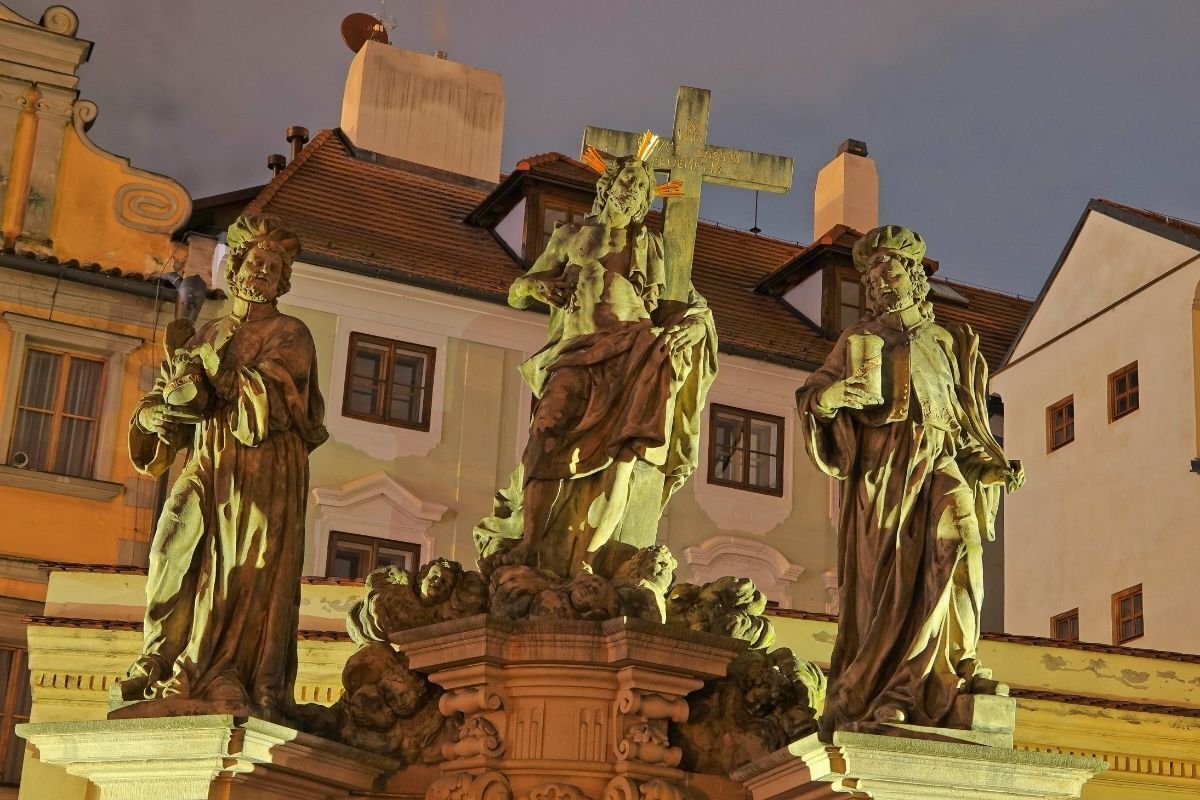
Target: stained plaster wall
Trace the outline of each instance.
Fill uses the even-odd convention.
[[[526,439],[531,399],[516,366],[545,343],[546,316],[477,300],[298,263],[293,276],[293,289],[280,309],[304,319],[314,334],[331,439],[311,456],[312,487],[338,487],[381,471],[421,501],[447,507],[443,516],[428,526],[435,545],[422,559],[437,555],[473,564],[475,552],[470,530],[491,509],[494,492],[507,484]],[[820,575],[835,563],[835,537],[830,521],[829,482],[812,467],[797,436],[793,394],[807,373],[724,355],[709,401],[776,415],[784,419],[786,492],[782,498],[708,485],[706,453],[694,478],[673,498],[659,533],[681,562],[680,576],[689,577],[686,549],[723,534],[744,541],[753,561],[761,550],[773,568],[801,567],[799,578],[779,583],[782,604],[824,611],[828,596]],[[419,432],[345,418],[341,413],[345,373],[345,352],[352,330],[438,348],[431,431]],[[325,545],[318,540],[322,509],[310,499],[307,573],[324,574]],[[358,531],[388,537],[387,529]],[[707,410],[702,437],[707,442]]]
[[[1111,594],[1141,583],[1144,595],[1145,637],[1132,642],[1134,646],[1200,652],[1200,633],[1193,624],[1195,548],[1192,535],[1200,505],[1200,477],[1188,470],[1196,449],[1196,407],[1192,307],[1200,274],[1200,262],[1184,267],[1071,332],[1070,328],[1194,256],[1196,252],[1092,211],[1016,350],[1013,364],[993,377],[992,388],[1005,399],[1005,450],[1025,464],[1027,485],[1008,499],[1006,509],[1007,628],[1015,634],[1048,635],[1051,616],[1078,607],[1082,641],[1112,642]],[[1140,409],[1111,423],[1108,418],[1107,375],[1136,360],[1139,372]],[[1047,453],[1046,408],[1071,394],[1075,405],[1075,441]]]

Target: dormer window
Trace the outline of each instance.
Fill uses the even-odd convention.
[[[529,262],[534,260],[545,250],[557,223],[578,223],[591,211],[591,202],[543,192],[537,195],[536,202],[530,202],[531,214],[528,224],[525,251],[525,257]]]
[[[864,314],[865,304],[865,288],[861,280],[856,277],[852,278],[839,274],[838,303],[836,321],[836,329],[839,333],[859,321]]]

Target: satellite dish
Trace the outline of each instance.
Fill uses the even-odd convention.
[[[344,18],[341,24],[341,35],[345,43],[353,52],[357,53],[367,41],[374,41],[389,45],[390,41],[387,32],[382,22],[374,16],[364,13],[353,13]]]

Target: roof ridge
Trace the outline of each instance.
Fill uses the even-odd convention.
[[[561,161],[580,168],[590,171],[590,168],[584,163],[562,153],[557,151],[548,151],[543,153],[527,156],[518,161],[514,171],[526,171],[538,165],[555,161]]]
[[[272,179],[246,208],[244,213],[251,214],[258,214],[292,176],[301,165],[308,160],[314,152],[324,146],[327,141],[332,138],[334,131],[330,129],[323,129],[317,133],[291,162]]]

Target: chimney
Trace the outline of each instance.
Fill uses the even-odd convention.
[[[294,160],[309,140],[309,132],[307,128],[302,126],[288,126],[286,133],[286,139],[291,147],[291,160]]]
[[[367,41],[354,57],[347,75],[341,117],[341,129],[358,148],[494,183],[500,175],[504,109],[503,81],[499,74],[446,59],[444,54],[430,55],[405,50],[375,41]]]
[[[862,141],[847,139],[839,146],[837,156],[820,170],[816,179],[813,216],[813,241],[822,236],[836,225],[841,224],[864,233],[878,225],[878,178],[875,162],[867,156],[867,145]]]

